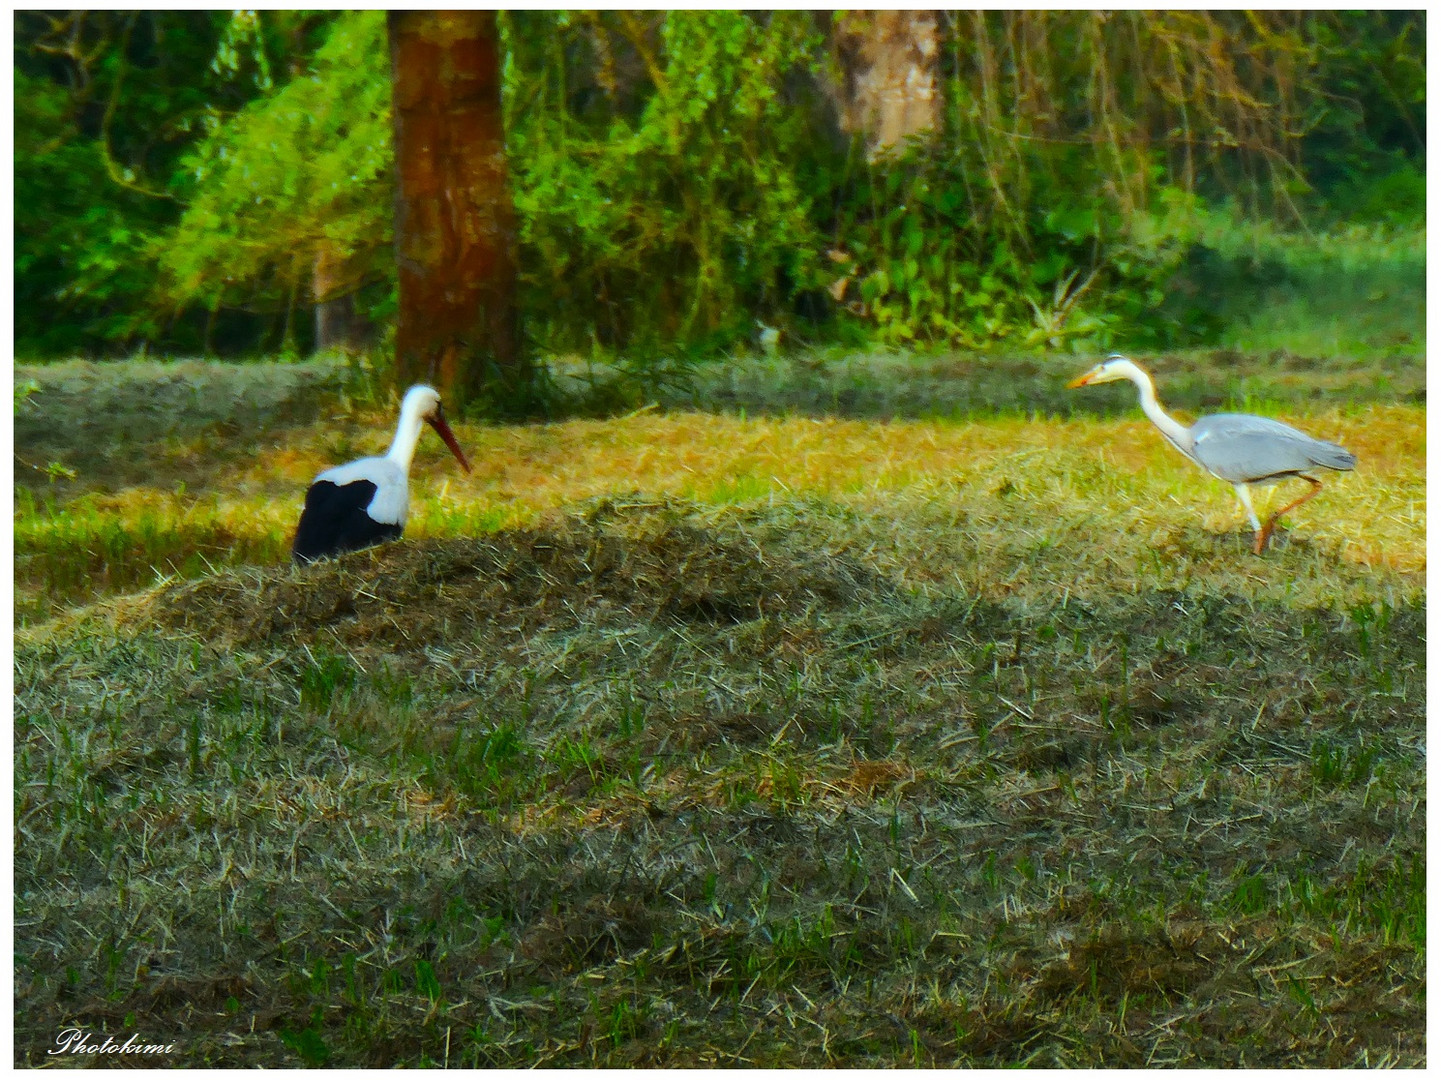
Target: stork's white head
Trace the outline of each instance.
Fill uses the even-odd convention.
[[[428,420],[434,416],[442,414],[441,397],[434,388],[424,385],[415,385],[408,390],[402,402],[401,413],[410,413],[421,419]]]
[[[1072,388],[1119,380],[1129,380],[1138,384],[1144,383],[1149,384],[1150,380],[1143,369],[1121,354],[1112,354],[1103,362],[1068,383],[1067,387]]]
[[[434,388],[424,385],[415,385],[408,390],[402,403],[401,412],[401,431],[406,427],[407,418],[413,417],[414,431],[419,432],[419,421],[424,421],[434,428],[452,452],[465,471],[470,472],[469,464],[446,420],[440,397]],[[408,466],[409,456],[407,451],[406,462]]]

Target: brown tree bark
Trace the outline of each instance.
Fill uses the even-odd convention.
[[[844,131],[865,133],[869,155],[873,159],[908,138],[934,129],[939,123],[941,99],[938,83],[939,29],[936,12],[882,10],[838,12],[832,23],[832,45],[843,73],[844,85],[833,88]]]
[[[525,407],[532,371],[521,349],[515,308],[516,228],[508,184],[501,102],[500,44],[494,11],[391,11],[388,18],[393,80],[395,147],[398,175],[395,215],[399,294],[396,358],[400,385],[429,380],[456,409],[474,403],[503,412]]]

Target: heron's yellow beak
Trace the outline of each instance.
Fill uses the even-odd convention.
[[[1071,389],[1078,388],[1089,384],[1091,380],[1096,373],[1095,368],[1067,382],[1066,388]]]

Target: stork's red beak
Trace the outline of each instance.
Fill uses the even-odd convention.
[[[471,468],[444,416],[443,412],[437,411],[433,416],[426,418],[444,441],[466,472],[470,472]]]

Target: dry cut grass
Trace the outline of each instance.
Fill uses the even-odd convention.
[[[424,444],[414,479],[410,536],[471,534],[536,521],[542,513],[584,499],[631,491],[678,496],[709,504],[744,504],[819,497],[888,519],[887,507],[901,501],[930,522],[931,535],[945,543],[971,542],[967,585],[983,590],[1057,587],[1049,577],[1031,580],[1030,555],[1059,546],[1069,551],[1066,588],[1107,587],[1114,572],[1137,575],[1136,587],[1172,586],[1200,573],[1235,579],[1228,588],[1332,589],[1330,574],[1308,570],[1305,558],[1282,564],[1243,558],[1245,523],[1232,492],[1169,449],[1144,420],[863,421],[828,418],[744,418],[696,413],[643,413],[625,418],[517,427],[460,426],[476,472],[461,475],[441,446]],[[251,441],[243,454],[223,438],[192,436],[183,448],[189,483],[181,487],[131,486],[51,501],[24,488],[16,525],[20,614],[40,617],[59,605],[151,583],[160,575],[192,576],[232,562],[282,564],[309,478],[334,462],[385,449],[388,417],[365,413],[323,429],[282,430]],[[1315,434],[1343,442],[1362,458],[1357,473],[1327,479],[1326,490],[1291,519],[1295,547],[1328,550],[1347,563],[1395,570],[1407,591],[1419,589],[1424,571],[1424,410],[1411,406],[1325,411],[1298,421]]]

